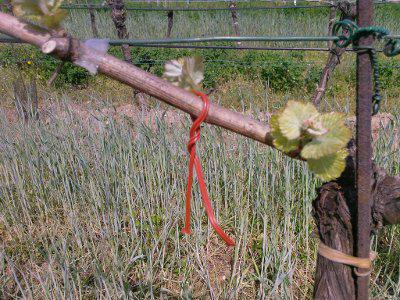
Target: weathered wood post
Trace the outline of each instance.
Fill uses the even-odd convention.
[[[337,3],[335,0],[331,5],[329,13],[328,26],[327,35],[330,36],[332,35],[332,31],[334,22],[336,21],[336,16],[338,8]],[[333,41],[328,41],[327,45],[329,49],[331,49],[333,44]]]
[[[166,37],[169,38],[171,37],[172,30],[173,26],[174,18],[174,12],[175,11],[171,10],[167,12],[168,24]]]
[[[108,4],[112,9],[112,18],[117,31],[118,39],[129,39],[129,34],[127,28],[125,24],[126,18],[126,12],[123,0],[108,0]],[[136,98],[138,104],[143,108],[149,105],[141,92],[134,89],[133,92],[134,98]],[[124,58],[126,62],[132,63],[132,59],[130,45],[125,44],[121,46]]]
[[[98,38],[99,36],[97,27],[96,22],[95,12],[93,2],[94,1],[90,0],[87,3],[88,10],[89,10],[91,25],[93,36],[94,38]]]
[[[363,258],[368,258],[370,254],[370,248],[372,192],[372,161],[371,126],[371,113],[373,90],[371,57],[369,51],[362,50],[362,48],[371,46],[373,42],[373,38],[371,34],[370,36],[360,38],[359,42],[356,46],[361,48],[357,54],[357,101],[356,108],[357,112],[356,133],[356,144],[357,148],[356,155],[357,212],[357,256]],[[359,27],[373,26],[373,0],[357,0],[357,23]],[[366,274],[357,277],[357,300],[363,300],[368,299],[368,287],[369,277],[368,270],[360,270],[358,271]]]
[[[320,77],[319,83],[312,97],[312,101],[315,106],[319,107],[322,99],[326,91],[327,84],[332,74],[336,67],[340,62],[341,56],[345,53],[346,49],[333,45],[330,50],[326,65]],[[357,12],[355,4],[353,4],[347,1],[342,1],[337,3],[337,8],[341,11],[341,15],[340,20],[344,20],[347,19],[353,21],[356,19],[356,14]],[[329,32],[331,32],[333,28],[329,27]],[[342,33],[346,36],[346,31]]]
[[[47,82],[47,86],[52,86],[55,81],[57,77],[61,71],[65,63],[64,62],[60,62],[57,66],[56,69],[55,69],[50,77]]]
[[[237,10],[237,6],[235,1],[231,1],[229,7],[229,8],[231,12],[232,22],[233,28],[235,32],[235,35],[239,37],[240,35],[240,31],[238,19]],[[241,46],[242,43],[239,40],[237,43],[238,46]]]
[[[123,0],[108,0],[108,4],[112,9],[112,19],[116,28],[117,32],[117,35],[119,39],[129,39],[129,34],[127,28],[125,24],[126,18],[126,13]],[[126,44],[125,44],[121,46],[125,62],[126,61],[132,63],[132,59],[130,50],[130,46]]]

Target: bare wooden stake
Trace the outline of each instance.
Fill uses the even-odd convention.
[[[96,22],[95,11],[93,7],[93,1],[91,0],[89,0],[87,5],[88,7],[89,13],[90,15],[91,25],[93,36],[94,38],[98,38],[99,36],[97,27]]]
[[[125,24],[126,18],[126,13],[123,0],[108,0],[108,4],[112,7],[112,18],[114,23],[117,30],[117,34],[119,39],[129,39],[129,34],[127,28]],[[144,96],[140,91],[133,89],[133,96],[136,100],[139,106],[143,108],[149,105],[146,100]],[[131,50],[129,45],[126,44],[121,46],[124,58],[125,61],[129,63],[133,63],[132,62]]]
[[[334,3],[330,8],[329,16],[328,25],[327,35],[330,36],[332,35],[332,31],[334,22],[336,21],[336,17],[338,8],[337,3]],[[331,49],[333,44],[333,42],[329,40],[327,45],[329,49]]]
[[[240,36],[240,32],[238,19],[237,10],[237,6],[235,1],[231,1],[229,6],[231,13],[232,19],[232,23],[235,33],[236,36]],[[241,46],[242,43],[239,40],[237,43],[238,46]]]
[[[168,38],[172,37],[171,36],[174,20],[174,13],[171,9],[171,11],[168,11],[167,15],[168,19],[168,25],[166,37]]]
[[[108,0],[108,4],[112,9],[112,19],[116,28],[118,37],[120,39],[129,39],[129,34],[127,28],[125,24],[126,18],[126,13],[123,0]],[[130,46],[126,44],[125,44],[121,46],[123,54],[125,61],[132,63],[132,59],[130,50]]]
[[[328,82],[333,72],[338,64],[340,63],[340,59],[342,55],[346,51],[344,48],[340,48],[335,45],[333,45],[329,54],[327,62],[322,73],[320,77],[319,83],[312,97],[312,101],[315,106],[319,107],[322,99],[326,92]],[[348,19],[354,21],[356,17],[356,6],[348,1],[338,2],[338,8],[341,12],[341,20]],[[342,33],[346,36],[347,31]],[[332,27],[328,30],[332,31]]]

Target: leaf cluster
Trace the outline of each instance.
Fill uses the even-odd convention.
[[[345,118],[343,114],[334,112],[321,115],[311,103],[305,103],[294,101],[289,101],[284,109],[281,113],[272,116],[271,121],[271,133],[274,139],[274,146],[285,153],[289,153],[294,151],[299,152],[301,157],[307,161],[310,169],[320,178],[325,181],[333,180],[339,177],[345,168],[345,159],[348,154],[345,148],[351,137],[351,132],[345,125]]]

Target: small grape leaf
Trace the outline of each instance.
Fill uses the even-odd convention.
[[[300,138],[303,129],[303,125],[306,120],[311,120],[319,115],[317,109],[310,103],[303,103],[295,101],[289,101],[286,106],[284,110],[279,117],[279,126],[282,133],[288,140],[292,140]]]
[[[295,150],[298,149],[299,145],[299,140],[290,140],[285,137],[282,133],[279,126],[279,115],[273,115],[270,120],[271,134],[273,138],[273,143],[276,148],[281,151],[286,152],[290,152]]]
[[[351,132],[345,125],[345,119],[344,115],[340,113],[333,112],[321,115],[316,118],[317,122],[320,122],[327,131],[325,134],[319,135],[314,136],[311,141],[306,144],[303,148],[301,152],[301,156],[305,159],[317,159],[328,155],[333,154],[346,146],[349,141],[351,137]]]
[[[342,173],[345,169],[346,165],[346,160],[345,160],[348,155],[347,149],[341,149],[337,152],[317,159],[308,159],[307,161],[310,171],[315,172],[316,176],[325,181],[329,181],[338,178]]]

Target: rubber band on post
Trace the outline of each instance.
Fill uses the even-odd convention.
[[[186,209],[185,226],[182,232],[186,234],[191,234],[190,225],[191,199],[191,192],[193,180],[193,168],[195,168],[199,185],[203,203],[209,220],[216,233],[223,239],[228,246],[234,246],[235,242],[221,229],[216,220],[213,211],[210,199],[208,195],[207,189],[203,175],[200,161],[196,153],[196,143],[200,138],[200,131],[202,122],[206,119],[210,106],[208,97],[203,93],[196,91],[192,91],[193,93],[201,98],[204,104],[203,108],[200,114],[196,119],[192,117],[193,123],[190,130],[190,138],[187,147],[189,154],[190,152],[189,170],[186,194]]]
[[[377,257],[377,253],[372,251],[371,250],[369,258],[361,258],[349,255],[325,245],[322,241],[319,241],[318,254],[333,262],[345,264],[354,267],[354,272],[356,276],[361,277],[369,276],[372,271],[372,264],[373,260]],[[366,269],[369,271],[363,272],[359,271],[358,269]]]

